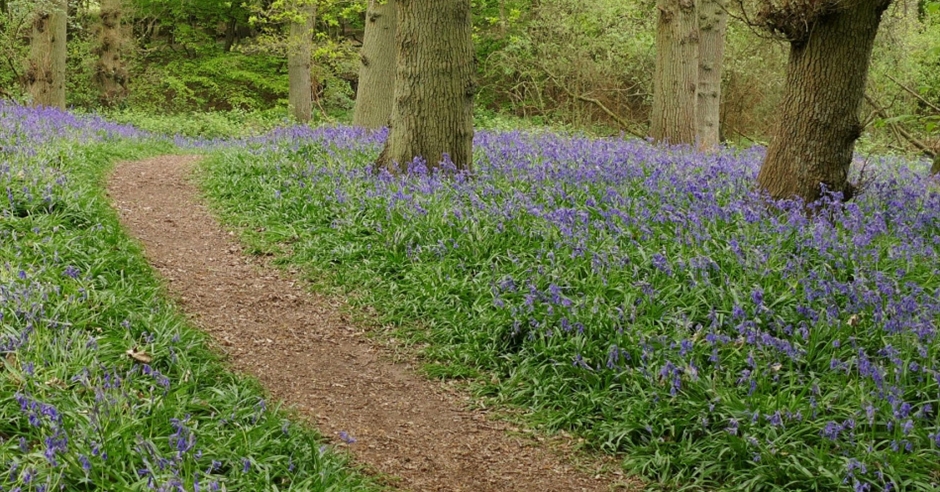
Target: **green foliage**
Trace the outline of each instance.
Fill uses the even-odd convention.
[[[913,41],[912,60],[913,79],[917,92],[937,106],[940,106],[940,1],[926,2],[924,23],[918,31]]]
[[[924,151],[925,146],[935,154],[940,152],[940,111],[935,110],[940,106],[940,13],[930,13],[932,2],[925,2],[924,15],[919,17],[907,11],[903,4],[897,4],[886,10],[875,46],[867,91],[868,100],[863,110],[871,112],[866,121],[872,126],[862,144],[868,149],[878,151]]]
[[[31,31],[31,18],[33,3],[25,0],[10,0],[5,4],[6,9],[0,10],[0,61],[0,98],[6,98],[18,101],[25,101],[25,94],[20,84],[20,78],[24,70],[23,63],[26,59],[28,54],[28,46],[24,41],[29,35]]]
[[[197,112],[192,111],[167,114],[157,114],[130,108],[109,111],[102,113],[110,120],[135,127],[159,135],[173,136],[177,135],[194,138],[212,139],[237,138],[260,135],[277,127],[289,124],[290,120],[286,107],[277,107],[272,109],[253,111],[238,110]]]
[[[168,51],[184,51],[189,57],[208,50],[209,54],[216,50],[219,42],[223,43],[228,42],[226,38],[247,30],[249,13],[244,1],[194,0],[181,1],[175,0],[126,0],[128,18],[134,25],[135,35],[141,48],[158,52]]]
[[[756,143],[762,141],[767,142],[775,124],[775,115],[783,89],[788,49],[783,43],[757,36],[753,29],[732,18],[729,23],[727,32],[723,70],[720,122],[721,137],[727,141]]]
[[[253,111],[286,105],[288,90],[285,61],[280,58],[262,54],[247,55],[239,52],[216,52],[212,54],[191,59],[187,57],[173,57],[160,64],[150,64],[132,80],[131,93],[128,103],[132,107],[156,113],[168,113],[194,111],[229,110],[235,109]]]
[[[505,29],[499,29],[500,20],[491,13],[477,21],[476,42],[482,82],[478,103],[495,110],[508,111],[522,117],[542,116],[550,120],[584,126],[609,121],[598,104],[584,100],[589,97],[623,118],[634,122],[645,121],[651,92],[648,88],[652,71],[653,21],[648,12],[653,6],[647,2],[630,4],[618,1],[546,0],[531,6],[526,2],[509,2],[505,9]]]
[[[94,70],[97,57],[93,52],[93,37],[74,35],[67,44],[66,75],[66,94],[67,106],[85,109],[92,109],[98,106],[100,91],[93,81]]]

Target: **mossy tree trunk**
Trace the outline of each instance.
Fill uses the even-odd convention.
[[[473,78],[473,49],[471,35],[470,0],[398,0],[397,64],[394,103],[392,111],[389,137],[376,163],[376,168],[397,172],[403,170],[418,157],[424,158],[429,168],[438,167],[446,153],[458,170],[470,170],[472,159],[472,102],[475,89]]]
[[[301,123],[306,123],[310,121],[312,114],[312,103],[313,99],[311,73],[312,44],[316,12],[316,5],[315,0],[296,0],[293,5],[288,40],[288,55],[289,103],[294,118]]]
[[[698,77],[696,138],[700,149],[708,151],[714,149],[720,141],[720,110],[722,67],[724,54],[725,35],[727,27],[727,14],[725,0],[699,0],[698,11],[699,46],[699,64]]]
[[[695,142],[696,134],[697,86],[699,66],[698,60],[699,40],[696,15],[696,0],[657,0],[658,19],[656,37],[656,58],[654,76],[654,95],[652,107],[650,135],[654,140],[674,144],[691,144]]]
[[[765,190],[772,199],[798,198],[810,203],[821,197],[822,186],[831,191],[842,192],[844,200],[851,199],[856,188],[847,179],[855,143],[862,130],[858,115],[865,88],[873,44],[883,12],[891,0],[833,0],[822,2],[807,1],[791,3],[789,11],[769,10],[762,14],[765,26],[788,37],[791,44],[783,99],[778,114],[778,123],[757,180],[758,188]],[[793,11],[801,5],[805,9]]]
[[[56,107],[65,110],[66,102],[65,86],[67,49],[66,45],[68,0],[55,0],[39,4],[33,18],[30,42],[30,55],[25,76],[28,90],[34,105]]]
[[[388,125],[394,100],[394,87],[396,68],[396,43],[397,9],[394,0],[386,0],[384,4],[371,0],[366,13],[365,31],[360,57],[359,79],[353,121],[354,125],[374,129]]]
[[[94,79],[100,90],[100,102],[106,106],[112,106],[124,99],[127,94],[128,73],[121,56],[125,40],[122,28],[122,0],[100,0],[100,24],[98,28],[98,46],[95,50],[99,57],[96,63]]]

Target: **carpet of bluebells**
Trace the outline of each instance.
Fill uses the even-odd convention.
[[[869,185],[863,195],[844,205],[831,195],[810,213],[793,202],[770,205],[752,190],[763,149],[726,150],[710,155],[616,138],[595,139],[547,134],[477,132],[475,139],[475,172],[431,171],[418,161],[403,178],[369,169],[385,135],[347,128],[287,129],[219,151],[206,165],[202,182],[226,221],[243,227],[245,241],[353,294],[354,302],[373,306],[428,356],[430,375],[474,378],[481,396],[530,409],[532,421],[549,429],[573,430],[597,448],[622,454],[624,467],[661,485],[730,490],[937,490],[940,485],[940,347],[936,336],[940,307],[940,185],[927,177],[927,163],[888,158],[858,159]]]
[[[161,289],[137,248],[122,231],[99,186],[112,160],[134,158],[175,150],[172,140],[160,139],[92,117],[77,117],[60,111],[27,109],[0,102],[0,413],[0,491],[155,490],[174,491],[229,490],[365,490],[361,480],[349,474],[341,458],[322,445],[317,435],[286,419],[283,413],[268,407],[257,384],[230,375],[199,334],[162,297]],[[133,349],[136,360],[126,354]]]

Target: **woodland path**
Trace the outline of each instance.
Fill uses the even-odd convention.
[[[315,424],[328,439],[349,449],[355,461],[380,477],[381,482],[403,490],[452,492],[461,491],[587,491],[632,490],[637,484],[616,475],[596,472],[601,462],[572,464],[571,443],[563,439],[535,439],[511,432],[512,425],[490,419],[485,411],[468,409],[469,398],[446,384],[421,378],[408,364],[392,362],[391,352],[369,338],[342,314],[342,301],[309,293],[302,282],[242,252],[235,238],[215,221],[187,176],[199,158],[192,156],[165,156],[118,165],[108,181],[108,192],[126,230],[142,243],[148,260],[165,280],[171,295],[197,325],[209,334],[236,370],[256,377],[271,397],[296,410],[301,417]],[[357,440],[347,444],[340,436],[343,431]]]

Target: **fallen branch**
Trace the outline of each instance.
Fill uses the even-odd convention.
[[[551,78],[554,83],[570,96],[578,100],[591,103],[595,105],[614,120],[626,132],[640,139],[645,139],[646,135],[641,134],[631,129],[630,124],[618,116],[599,100],[582,94],[577,94],[572,91],[552,73],[546,67],[542,66],[542,70]]]
[[[630,128],[627,122],[615,114],[600,101],[595,98],[591,98],[584,95],[576,95],[570,92],[569,94],[579,100],[595,104],[600,109],[613,119],[628,133],[642,139],[646,136],[638,133]]]

